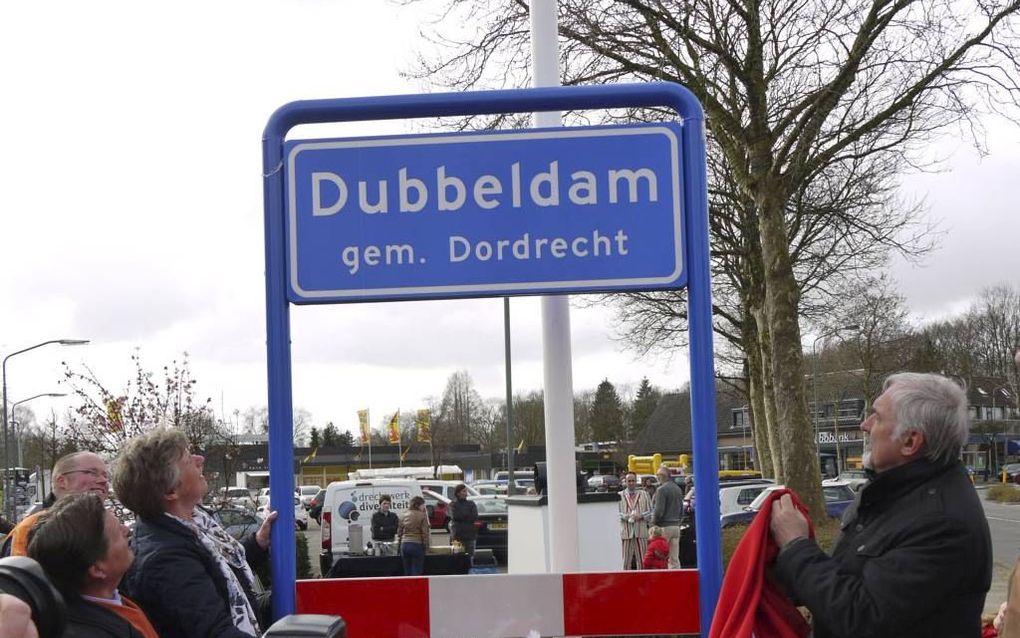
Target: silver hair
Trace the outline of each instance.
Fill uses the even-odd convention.
[[[113,473],[114,491],[123,504],[143,519],[151,519],[161,514],[164,507],[164,496],[178,484],[180,477],[179,461],[189,453],[188,441],[183,432],[174,428],[160,427],[128,441],[114,462]]]
[[[903,372],[891,375],[884,381],[883,390],[891,392],[896,420],[894,435],[898,438],[910,431],[922,432],[925,444],[924,456],[932,461],[948,463],[958,458],[969,437],[969,424],[967,396],[963,388],[951,379],[935,374]]]

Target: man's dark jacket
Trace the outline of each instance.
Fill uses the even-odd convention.
[[[67,609],[67,627],[63,635],[64,638],[144,638],[142,633],[123,617],[112,611],[84,599],[78,595],[64,592]]]
[[[477,506],[473,501],[467,500],[454,499],[450,505],[452,522],[450,536],[451,540],[457,540],[465,542],[474,542],[477,536],[477,529],[473,524],[478,518],[478,513]]]
[[[229,608],[227,584],[214,559],[190,529],[165,515],[149,520],[141,519],[136,523],[131,541],[135,554],[135,561],[122,580],[121,589],[144,610],[161,638],[200,638],[209,637],[240,638],[248,636],[234,626]],[[253,533],[243,541],[248,563],[253,567],[266,560],[269,553],[258,546]],[[245,588],[248,599],[254,610],[259,611],[262,602],[241,574],[237,578]]]
[[[393,541],[396,537],[399,521],[395,513],[391,511],[385,513],[380,510],[374,513],[371,519],[371,525],[372,539],[379,541]]]
[[[992,558],[989,528],[980,500],[961,462],[935,463],[922,459],[875,475],[843,516],[840,535],[829,558],[812,542],[801,538],[785,547],[775,562],[775,574],[795,599],[812,611],[815,625],[814,638],[978,638],[985,597],[991,582]]]

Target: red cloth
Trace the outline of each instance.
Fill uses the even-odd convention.
[[[753,520],[734,552],[724,578],[709,635],[710,638],[751,638],[752,634],[757,638],[805,638],[810,632],[809,625],[780,587],[765,575],[765,566],[774,560],[779,549],[769,533],[772,503],[783,494],[789,494],[799,510],[807,516],[807,510],[793,491],[783,489],[773,491]],[[809,534],[814,538],[814,529],[808,518]]]
[[[643,560],[643,565],[644,569],[667,569],[668,565],[669,545],[667,539],[661,536],[657,536],[650,539],[646,553]]]

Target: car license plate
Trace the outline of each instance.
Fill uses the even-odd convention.
[[[496,530],[503,530],[507,529],[507,524],[505,523],[491,523],[487,526],[491,529]]]

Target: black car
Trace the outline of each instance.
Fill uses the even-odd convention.
[[[314,519],[317,523],[321,524],[321,513],[326,492],[326,489],[320,489],[310,501],[308,507],[309,516]]]
[[[478,512],[478,519],[475,523],[478,533],[475,546],[476,549],[491,549],[499,564],[506,565],[508,557],[508,510],[506,501],[502,498],[472,498],[471,500],[476,504]]]

